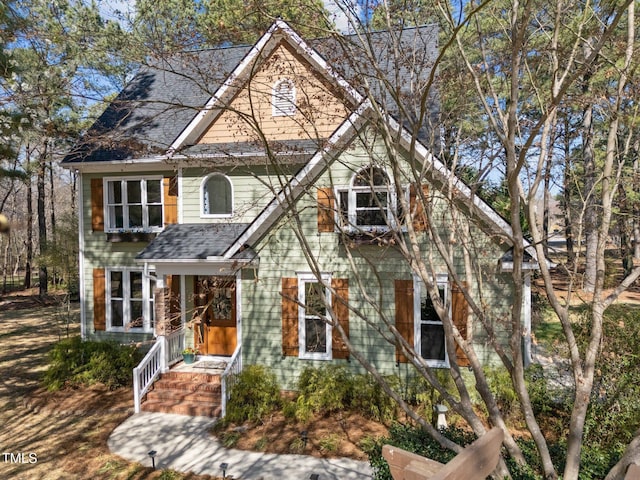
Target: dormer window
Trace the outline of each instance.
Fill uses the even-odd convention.
[[[227,217],[233,215],[233,187],[229,178],[225,175],[219,173],[215,173],[206,177],[202,184],[202,215],[206,217]]]
[[[296,91],[294,83],[288,79],[281,79],[274,84],[272,94],[272,114],[274,117],[281,116],[291,116],[295,115],[296,109]]]

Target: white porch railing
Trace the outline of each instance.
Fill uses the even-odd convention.
[[[139,364],[133,371],[134,405],[134,409],[135,413],[139,413],[143,396],[147,393],[154,381],[158,378],[160,374],[167,371],[170,365],[174,364],[180,359],[185,343],[185,329],[180,329],[166,336],[158,336],[155,343]]]
[[[166,355],[167,367],[168,367],[178,362],[182,357],[182,352],[185,348],[185,328],[180,329],[175,331],[166,336],[167,348]]]
[[[242,371],[241,352],[241,345],[238,345],[235,350],[234,353],[221,377],[221,417],[224,418],[226,414],[227,403],[230,397],[231,390],[234,384],[236,383],[238,374]]]

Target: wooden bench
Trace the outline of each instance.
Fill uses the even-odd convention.
[[[624,478],[624,480],[640,480],[640,465],[634,463],[629,465],[626,474]]]
[[[390,445],[384,445],[381,453],[388,463],[394,480],[483,480],[494,471],[499,461],[504,432],[498,428],[493,428],[459,453],[446,465]]]

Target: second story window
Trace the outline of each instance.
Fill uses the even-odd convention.
[[[106,191],[106,229],[112,231],[122,230],[141,231],[157,231],[163,228],[163,200],[162,179],[127,179],[105,179]]]
[[[341,188],[337,190],[338,195],[340,219],[343,226],[351,230],[359,230],[368,231],[372,229],[387,229],[394,224],[394,214],[397,200],[393,194],[393,189],[388,176],[384,170],[378,167],[369,166],[355,173],[353,177],[349,188]]]
[[[279,116],[293,116],[296,112],[296,91],[294,83],[288,79],[283,79],[276,82],[273,87],[272,96],[272,114],[274,117]]]
[[[229,178],[223,174],[215,173],[205,178],[202,185],[202,216],[231,216],[233,213],[233,189],[232,184]]]

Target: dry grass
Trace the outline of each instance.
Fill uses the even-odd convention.
[[[60,318],[57,307],[24,295],[0,297],[0,361],[2,365],[2,375],[0,383],[0,424],[4,425],[0,433],[0,478],[16,480],[45,479],[84,480],[89,479],[136,480],[161,478],[163,473],[139,464],[127,462],[108,451],[107,440],[113,429],[128,417],[132,409],[132,394],[130,389],[111,392],[101,387],[49,393],[39,388],[39,380],[46,367],[47,354],[53,344],[67,332],[66,319]],[[164,472],[165,478],[196,480],[214,480],[211,476],[186,474],[169,476]],[[71,323],[68,330],[74,334],[79,334],[79,324]]]

